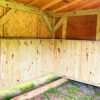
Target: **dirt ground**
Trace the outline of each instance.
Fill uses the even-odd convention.
[[[51,89],[46,92],[35,97],[29,100],[100,100],[100,89],[99,87],[95,87],[90,85],[85,84],[73,81],[68,81],[70,82],[67,82],[63,84],[58,87]]]

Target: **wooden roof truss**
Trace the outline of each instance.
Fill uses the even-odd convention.
[[[51,33],[51,38],[55,38],[55,33],[59,28],[62,24],[63,25],[62,32],[62,38],[65,39],[66,37],[65,33],[66,33],[67,22],[67,18],[70,16],[74,16],[89,15],[100,15],[100,7],[99,9],[95,9],[83,10],[78,11],[66,12],[58,13],[43,11],[46,9],[58,3],[61,3],[63,1],[63,2],[67,2],[69,4],[67,5],[66,6],[67,8],[69,5],[73,5],[73,4],[78,2],[81,0],[66,0],[68,1],[64,0],[52,0],[51,2],[48,2],[44,5],[39,8],[41,9],[31,6],[33,5],[40,1],[41,0],[35,0],[27,4],[22,4],[21,2],[21,4],[14,2],[10,2],[14,0],[6,1],[8,0],[0,0],[0,5],[6,7],[10,8],[12,9],[8,11],[5,15],[1,17],[0,21],[0,25],[3,25],[12,15],[13,14],[17,11],[15,10],[20,10],[25,11],[43,16],[43,18],[48,28]],[[89,1],[85,3],[86,5],[86,6],[84,5],[80,7],[83,8],[83,6],[86,7],[88,5],[93,5],[94,2],[94,4],[97,3],[98,0],[97,1],[95,0],[91,2],[89,2]],[[55,26],[55,18],[57,17],[61,17],[61,18]],[[52,25],[49,21],[48,17],[51,17],[52,19]],[[99,30],[97,27],[97,33],[99,33],[98,30]],[[65,6],[65,5],[61,7],[64,8],[65,8]],[[97,20],[99,20],[100,17],[99,16]],[[22,1],[24,0],[19,0]],[[59,9],[61,9],[60,7]]]

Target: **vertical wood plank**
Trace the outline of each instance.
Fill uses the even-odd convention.
[[[68,33],[66,33],[67,21],[67,17],[65,17],[64,16],[63,21],[62,34],[62,39],[66,39],[66,34]]]
[[[100,41],[100,15],[97,15],[97,25],[96,36],[96,40],[99,41]]]
[[[14,39],[16,40],[1,39],[0,50],[0,90],[1,88],[3,89],[17,85],[37,78],[46,75],[44,74],[49,74],[52,72],[56,74],[64,75],[65,76],[69,79],[74,79],[72,80],[80,81],[85,83],[89,83],[93,85],[100,86],[100,62],[100,42],[90,41],[86,41],[66,40],[41,40],[37,39],[33,40],[25,40],[27,39],[18,40]]]

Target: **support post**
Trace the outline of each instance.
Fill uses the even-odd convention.
[[[55,37],[55,33],[54,29],[55,23],[55,18],[52,18],[52,33],[51,38],[54,39]]]
[[[67,25],[67,17],[65,17],[64,16],[63,21],[62,34],[62,39],[66,39],[66,35],[67,35],[66,31]]]
[[[96,35],[96,40],[99,41],[100,41],[100,14],[98,15],[97,16],[97,22]]]

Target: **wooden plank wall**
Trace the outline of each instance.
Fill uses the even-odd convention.
[[[55,41],[54,48],[54,64],[53,69],[54,67],[54,73],[61,74],[61,75],[65,75],[67,78],[86,83],[90,84],[89,83],[99,86],[100,86],[100,76],[99,78],[100,74],[100,61],[99,63],[100,57],[100,42],[89,41],[85,41],[69,40],[57,40],[59,41]]]
[[[14,38],[50,38],[50,33],[42,17],[43,16],[33,14],[31,13],[21,11],[17,10],[15,14],[13,14],[11,18],[2,26],[0,26],[0,37],[5,37],[9,38],[7,37]],[[5,11],[3,8],[5,7],[0,7],[0,16],[2,17],[5,12],[6,14],[7,10],[8,12],[9,10],[5,8]]]
[[[100,86],[100,61],[100,42],[87,41],[61,40],[16,40],[15,39],[13,40],[1,39],[0,42],[1,42],[0,51],[1,58],[0,74],[0,89],[2,89],[14,86],[15,85],[21,84],[21,83],[36,79],[37,78],[48,74],[52,72],[56,74],[58,74],[65,75],[67,78],[80,81],[86,83],[88,83],[93,84],[97,86]]]
[[[31,81],[37,78],[39,78],[45,75],[51,74],[49,73],[52,72],[52,63],[53,61],[52,56],[53,50],[51,45],[54,45],[48,40],[12,40],[8,39],[10,40],[0,40],[1,44],[0,46],[1,48],[1,53],[0,51],[1,56],[0,67],[0,88],[6,88],[11,87],[15,85],[20,84],[24,82]]]
[[[90,15],[86,16],[76,16],[68,17],[68,20],[67,18],[65,19],[69,21],[67,21],[66,36],[66,39],[82,40],[96,40],[96,33],[97,19],[97,15]],[[57,31],[56,33],[56,37],[54,38],[58,39],[62,38],[62,25]],[[58,19],[60,18],[56,19],[56,21],[60,20]]]

